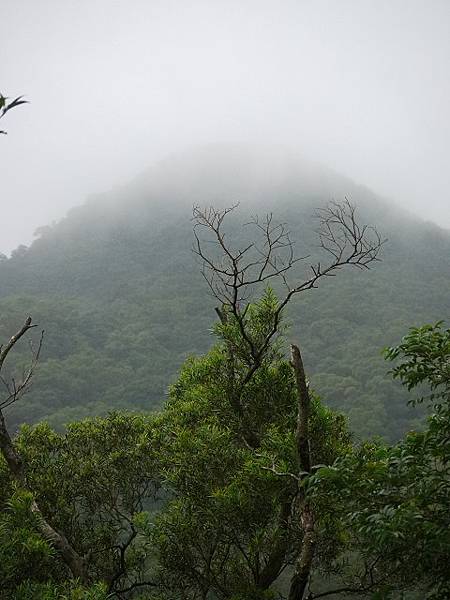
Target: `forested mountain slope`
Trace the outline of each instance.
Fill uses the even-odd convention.
[[[59,224],[43,228],[29,249],[19,248],[10,259],[0,261],[0,335],[5,340],[29,312],[46,331],[44,350],[32,392],[8,413],[13,423],[46,419],[55,424],[120,407],[149,410],[162,404],[166,390],[187,355],[205,351],[211,343],[210,328],[215,318],[214,304],[192,253],[192,204],[226,206],[241,202],[233,220],[244,223],[251,214],[273,211],[275,219],[287,223],[300,255],[314,255],[300,265],[304,275],[318,251],[314,231],[314,208],[345,197],[358,206],[361,220],[374,224],[387,239],[382,260],[371,272],[349,271],[322,282],[320,288],[300,296],[291,305],[289,315],[292,325],[288,338],[301,343],[312,385],[330,405],[344,409],[358,434],[379,434],[394,438],[414,425],[414,413],[406,408],[404,392],[387,375],[380,349],[398,341],[408,327],[450,317],[450,233],[394,208],[352,181],[304,161],[245,148],[213,147],[166,160],[127,185],[92,199],[69,213]],[[243,243],[247,230],[232,223],[230,234]],[[22,347],[24,360],[28,348]]]

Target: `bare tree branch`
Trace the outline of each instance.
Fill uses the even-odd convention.
[[[228,238],[223,223],[236,206],[220,210],[213,208],[202,209],[198,207],[193,208],[194,238],[193,252],[201,260],[202,274],[219,305],[216,311],[224,328],[233,320],[240,331],[240,347],[236,347],[232,337],[227,341],[230,357],[230,363],[238,359],[245,367],[231,394],[230,402],[242,424],[243,442],[254,451],[260,444],[258,431],[251,424],[241,399],[245,388],[263,363],[280,329],[283,311],[294,296],[315,288],[323,278],[335,276],[340,269],[350,266],[360,269],[368,269],[378,260],[384,241],[374,227],[358,224],[355,207],[346,200],[341,204],[333,202],[316,212],[319,247],[326,257],[324,261],[311,264],[304,279],[290,284],[289,278],[295,265],[310,257],[296,255],[293,241],[285,224],[275,224],[271,213],[262,219],[255,217],[244,225],[255,232],[255,237],[241,247],[235,248]],[[275,545],[267,559],[267,565],[260,582],[269,583],[278,574],[288,549],[283,533],[287,522],[296,522],[303,533],[300,550],[295,559],[288,600],[301,600],[306,593],[316,547],[316,531],[314,510],[307,498],[302,482],[312,471],[309,434],[310,396],[300,351],[297,346],[291,346],[291,362],[296,382],[298,401],[296,436],[297,473],[280,472],[275,465],[261,467],[279,476],[288,477],[293,484],[286,500],[278,528],[280,542]],[[263,333],[251,331],[248,310],[254,290],[277,281],[283,284],[285,292],[273,311],[269,325]]]
[[[273,338],[278,334],[283,311],[294,296],[317,287],[320,279],[333,276],[342,268],[349,266],[368,270],[373,262],[379,261],[380,250],[385,241],[374,228],[367,225],[359,225],[356,218],[356,209],[347,199],[342,204],[331,202],[327,207],[317,210],[315,216],[319,224],[317,231],[320,249],[329,257],[324,264],[320,262],[310,265],[310,276],[294,285],[288,282],[289,271],[299,262],[307,260],[308,256],[296,256],[293,242],[285,224],[273,224],[273,214],[266,215],[262,220],[256,217],[244,226],[253,228],[256,233],[255,239],[241,248],[234,249],[228,239],[224,227],[224,220],[236,209],[237,205],[221,210],[212,207],[204,209],[193,207],[194,235],[193,253],[201,260],[203,275],[213,296],[219,301],[221,314],[225,314],[223,307],[231,312],[238,326],[249,355],[248,371],[241,382],[241,389],[249,382],[261,364]],[[272,326],[263,340],[255,340],[247,329],[246,315],[253,289],[277,280],[282,282],[287,291],[281,299],[273,316]]]
[[[0,370],[1,370],[6,359],[9,353],[14,346],[18,341],[26,332],[37,325],[32,325],[32,321],[31,317],[28,317],[24,324],[16,334],[12,336],[6,346],[1,345],[0,354]]]
[[[37,349],[34,348],[32,341],[30,343],[31,360],[27,368],[23,373],[21,381],[17,382],[13,376],[9,381],[0,375],[0,381],[3,385],[6,391],[6,397],[0,400],[0,409],[6,408],[15,402],[24,394],[28,391],[35,369],[38,363],[43,343],[44,333],[42,330]],[[20,335],[13,336],[8,344],[5,348],[6,353],[2,359],[3,352],[0,353],[0,371],[7,354],[24,333],[35,326],[30,324],[30,326]],[[15,338],[12,346],[10,345],[13,338]]]
[[[21,382],[16,383],[13,378],[9,384],[5,378],[1,379],[8,391],[7,398],[0,402],[0,450],[8,466],[11,476],[21,488],[28,489],[24,465],[20,454],[17,450],[8,431],[3,413],[4,408],[14,402],[25,393],[31,381],[41,350],[44,332],[42,332],[38,348],[35,352],[31,346],[32,360]],[[59,532],[48,523],[34,499],[31,505],[31,511],[35,516],[37,525],[41,533],[57,550],[75,578],[79,579],[83,583],[88,583],[89,579],[85,560],[73,548],[63,533]],[[15,345],[33,326],[31,317],[28,317],[21,328],[0,351],[0,374],[8,355]]]

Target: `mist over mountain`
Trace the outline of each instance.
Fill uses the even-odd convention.
[[[417,423],[417,413],[405,407],[405,392],[386,375],[387,367],[381,356],[381,348],[398,341],[408,327],[449,317],[450,285],[450,232],[422,221],[347,178],[292,154],[247,146],[217,145],[166,158],[126,185],[94,197],[72,210],[61,222],[41,229],[30,248],[20,247],[0,263],[0,332],[4,339],[29,313],[46,332],[41,364],[27,402],[19,403],[8,414],[13,423],[46,419],[58,426],[77,417],[104,413],[116,407],[149,410],[161,406],[168,386],[188,354],[204,352],[212,342],[210,329],[215,319],[214,304],[192,253],[192,205],[224,207],[239,204],[230,222],[230,235],[238,243],[245,241],[246,230],[237,226],[252,215],[273,212],[275,220],[287,223],[299,255],[313,255],[299,265],[298,278],[307,275],[310,263],[319,255],[313,215],[315,208],[346,198],[357,207],[361,220],[375,226],[388,241],[383,248],[383,260],[372,271],[343,272],[321,283],[320,288],[301,295],[289,308],[292,326],[286,338],[301,343],[312,386],[330,406],[345,409],[357,433],[395,438]],[[24,361],[28,348],[22,347]]]
[[[0,600],[318,600],[322,598],[369,600],[450,600],[450,76],[450,2],[446,0],[283,0],[94,0],[86,1],[3,2],[0,21],[1,61],[0,116],[2,236],[0,254]]]

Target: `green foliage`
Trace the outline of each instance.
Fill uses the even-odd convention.
[[[205,160],[192,176],[192,187],[176,188],[176,174],[170,177],[165,171],[105,196],[97,197],[71,212],[65,220],[42,231],[30,248],[0,263],[0,339],[7,339],[27,313],[47,332],[38,375],[26,403],[16,405],[8,415],[12,427],[44,420],[59,429],[67,422],[120,409],[149,410],[162,407],[166,391],[188,355],[205,353],[211,345],[214,300],[205,297],[205,286],[190,250],[192,240],[190,209],[193,203],[229,203],[231,198],[245,198],[238,218],[245,221],[253,212],[274,211],[275,218],[287,223],[300,255],[314,254],[299,265],[295,276],[303,276],[318,256],[311,217],[315,206],[322,206],[332,197],[347,195],[360,207],[363,220],[373,223],[389,238],[382,261],[371,273],[342,273],[323,282],[323,290],[311,290],[293,302],[285,316],[292,322],[292,338],[301,340],[307,370],[319,395],[332,407],[345,412],[358,436],[380,435],[388,439],[399,439],[409,428],[417,428],[422,415],[407,405],[407,392],[388,378],[379,348],[395,343],[411,323],[431,322],[446,314],[450,280],[447,276],[450,239],[447,232],[393,213],[366,191],[338,178],[318,178],[307,190],[301,176],[286,185],[265,190],[259,185],[248,186],[235,175],[246,170],[244,160],[229,181],[217,175],[227,170],[227,161],[210,171]],[[245,244],[247,234],[231,224],[229,234],[239,246]],[[21,351],[25,360],[27,349],[25,343]],[[330,185],[319,187],[325,179]]]
[[[109,591],[126,587],[128,581],[138,582],[147,568],[151,553],[147,543],[137,532],[138,523],[144,519],[143,511],[154,508],[159,479],[153,441],[156,435],[153,425],[154,418],[150,416],[114,413],[104,418],[96,418],[70,424],[65,434],[58,434],[45,423],[23,427],[16,441],[17,447],[26,465],[27,482],[42,512],[53,526],[64,533],[79,555],[88,557],[89,575],[92,581],[104,582]],[[5,497],[4,502],[15,510],[5,510],[1,532],[9,543],[2,547],[11,564],[3,560],[0,568],[13,570],[10,579],[13,590],[22,582],[24,598],[34,584],[55,580],[55,597],[95,599],[102,589],[80,590],[75,586],[65,597],[62,587],[67,576],[66,568],[47,542],[38,535],[29,514],[30,493],[25,493],[28,505],[22,507],[16,503],[22,496]],[[46,599],[47,588],[43,586],[40,592]],[[53,586],[47,592],[52,599]],[[2,477],[7,478],[2,468]]]
[[[242,337],[229,313],[226,321],[215,328],[220,341],[203,358],[191,358],[182,368],[179,379],[171,388],[167,406],[157,426],[161,439],[163,474],[170,497],[164,509],[147,528],[147,533],[159,556],[159,579],[169,598],[206,598],[208,594],[222,598],[254,599],[275,597],[273,584],[298,551],[302,534],[295,522],[283,521],[282,514],[293,500],[294,480],[290,474],[296,472],[295,432],[298,406],[294,376],[290,366],[281,354],[281,339],[269,348],[252,379],[247,382],[248,358],[239,343]],[[322,406],[318,398],[314,398],[311,422],[313,443],[312,452],[315,463],[329,463],[348,447],[350,438],[343,417]],[[264,297],[246,312],[246,329],[253,338],[264,336],[278,304],[273,292],[268,290]],[[278,547],[277,566],[271,576],[262,573],[274,549]],[[250,429],[259,444],[256,450],[243,442]],[[236,399],[238,389],[242,410],[237,410]]]
[[[0,93],[0,119],[4,117],[8,111],[27,102],[26,100],[23,100],[23,96],[16,97],[15,99],[11,100],[7,97]],[[6,131],[0,129],[0,134],[6,134]]]
[[[249,358],[245,352],[237,353],[239,334],[232,316],[214,328],[219,341],[204,357],[188,359],[171,389],[165,410],[157,415],[116,413],[69,424],[65,433],[57,433],[48,424],[24,425],[15,443],[26,465],[27,481],[34,494],[15,489],[2,462],[0,466],[0,572],[3,585],[0,598],[55,600],[104,600],[135,584],[145,583],[136,596],[153,600],[204,599],[271,600],[279,597],[282,573],[289,569],[301,546],[303,534],[299,520],[282,518],[295,497],[297,464],[295,433],[298,402],[293,370],[283,355],[281,337],[269,348],[251,380],[246,379]],[[427,385],[432,395],[426,395],[434,410],[422,432],[412,432],[393,447],[377,440],[353,446],[344,417],[324,405],[312,392],[310,431],[313,475],[304,477],[301,484],[314,511],[317,543],[311,586],[315,593],[336,588],[352,594],[381,599],[418,598],[441,599],[449,595],[450,422],[449,331],[439,324],[412,329],[399,345],[386,350],[385,356],[394,362],[393,375],[412,391]],[[66,567],[49,542],[40,536],[31,508],[33,496],[52,525],[64,532],[78,553],[89,558],[89,574],[93,584],[88,589],[68,579]],[[259,302],[248,308],[246,327],[255,340],[269,326],[278,302],[270,289]],[[256,447],[246,443],[250,427]],[[243,410],[236,410],[236,390]]]
[[[298,521],[283,518],[297,485],[295,434],[297,399],[292,370],[285,358],[281,337],[266,347],[253,378],[245,381],[250,357],[238,322],[223,308],[225,320],[212,328],[219,341],[203,358],[185,358],[210,347],[210,320],[197,268],[188,253],[192,233],[183,203],[174,206],[172,195],[157,187],[152,201],[142,189],[120,191],[112,202],[99,198],[72,212],[66,220],[42,231],[30,248],[21,247],[0,264],[0,335],[5,340],[30,311],[46,332],[46,342],[33,392],[9,414],[10,425],[47,419],[50,423],[23,427],[17,439],[30,489],[50,523],[65,533],[78,552],[88,558],[93,587],[87,589],[67,580],[67,569],[49,543],[39,535],[30,510],[31,494],[15,489],[4,466],[0,463],[0,566],[3,597],[98,600],[136,583],[152,583],[141,588],[143,597],[161,600],[198,599],[273,600],[281,572],[288,571],[301,546],[303,533]],[[395,342],[413,317],[418,322],[436,319],[447,310],[449,235],[438,229],[396,218],[376,204],[369,218],[392,239],[384,264],[370,276],[346,274],[328,281],[325,295],[311,291],[289,307],[294,338],[301,338],[307,372],[328,408],[312,393],[311,446],[314,475],[301,480],[315,513],[318,539],[313,581],[316,590],[332,577],[350,593],[385,598],[396,597],[414,587],[430,597],[443,598],[449,594],[449,484],[448,333],[439,325],[413,329],[400,345],[386,351],[387,358],[397,361],[392,372],[409,390],[429,384],[430,394],[411,403],[418,404],[426,398],[434,411],[424,431],[413,433],[391,448],[383,442],[368,442],[352,448],[346,419],[335,410],[343,409],[360,435],[377,433],[393,440],[421,422],[423,416],[407,404],[408,393],[387,380],[379,348]],[[295,186],[276,195],[280,217],[288,222],[301,250],[312,247],[310,212],[329,198],[326,193],[299,196]],[[248,308],[244,321],[246,333],[258,347],[274,324],[278,290],[269,290]],[[164,413],[151,416],[117,411],[160,407],[167,388],[183,361],[180,377],[171,387]],[[27,361],[26,344],[18,344],[17,372]],[[270,576],[264,570],[276,553]],[[363,191],[355,189],[354,199],[359,202]],[[245,241],[235,228],[237,243]]]
[[[31,494],[23,491],[16,491],[7,499],[1,491],[2,509],[0,516],[0,575],[2,583],[0,590],[0,598],[6,598],[11,597],[11,592],[24,581],[31,580],[37,582],[43,582],[56,575],[54,564],[54,552],[50,545],[36,531],[36,524],[30,509],[32,500]]]
[[[9,496],[3,487],[0,492],[2,509],[0,513],[0,575],[1,581],[0,598],[6,600],[13,598],[17,600],[107,600],[106,584],[100,583],[87,589],[75,581],[64,581],[68,573],[58,559],[55,551],[49,542],[38,533],[36,519],[31,510],[33,497],[30,492],[16,490]]]
[[[68,582],[60,585],[49,583],[39,584],[27,582],[19,586],[15,593],[14,600],[107,600],[108,596],[105,585],[100,583],[88,588],[83,587],[74,582]]]
[[[435,407],[443,408],[442,402],[448,399],[448,393],[450,377],[450,329],[442,330],[443,320],[433,325],[427,325],[417,328],[412,328],[410,332],[397,347],[388,348],[385,352],[385,357],[389,360],[403,359],[403,361],[392,369],[393,378],[399,378],[409,391],[424,383],[428,385],[433,393],[428,399],[437,401]],[[424,397],[411,401],[415,403],[424,401]]]
[[[322,499],[331,494],[339,498],[338,510],[343,528],[350,532],[348,544],[352,552],[360,551],[366,562],[373,565],[373,573],[380,587],[393,591],[397,589],[423,589],[422,597],[439,599],[448,597],[450,576],[448,557],[450,553],[450,379],[449,375],[450,355],[450,330],[442,329],[442,323],[412,329],[399,345],[385,351],[387,359],[397,361],[392,373],[411,391],[418,387],[427,386],[431,392],[427,397],[435,408],[424,431],[410,433],[400,442],[391,448],[380,444],[365,444],[337,460],[332,467],[319,470],[312,488],[317,496]],[[421,395],[414,403],[424,401]]]

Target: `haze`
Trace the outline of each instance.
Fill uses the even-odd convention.
[[[31,103],[10,112],[1,124],[9,133],[0,139],[1,201],[3,227],[0,251],[7,252],[21,243],[29,244],[36,228],[61,217],[90,194],[103,191],[127,180],[166,156],[201,144],[243,142],[290,148],[347,175],[427,219],[450,229],[450,137],[449,114],[450,86],[450,3],[445,0],[310,1],[196,0],[50,0],[2,2],[0,26],[0,91],[10,96],[25,94]]]

